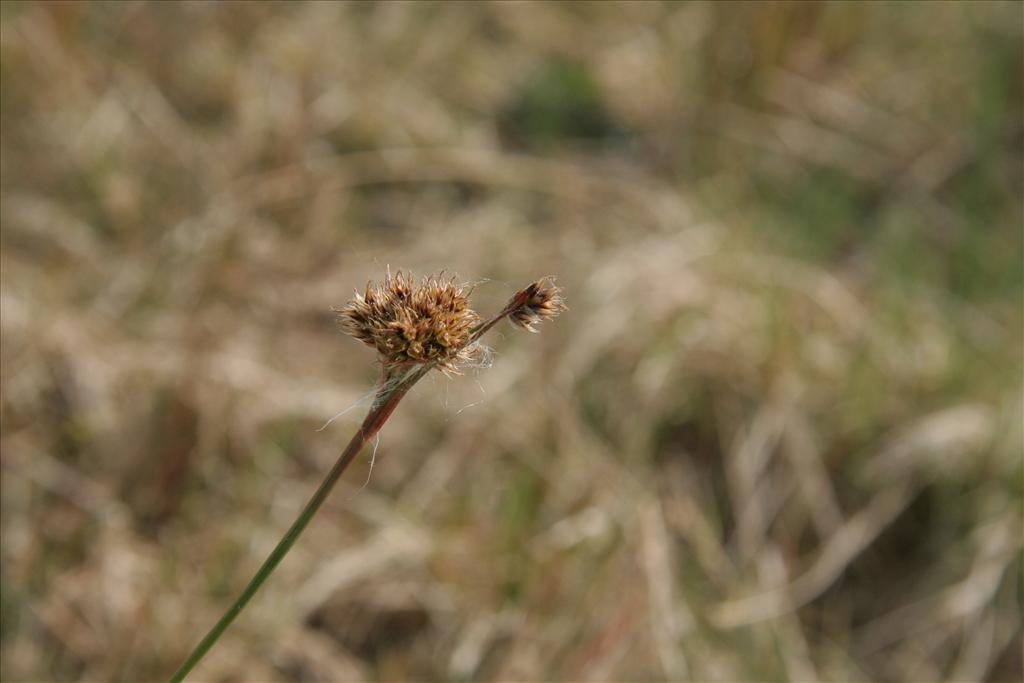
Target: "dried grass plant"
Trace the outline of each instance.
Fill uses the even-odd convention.
[[[442,274],[426,277],[417,286],[411,273],[390,274],[390,268],[382,283],[368,283],[364,294],[357,293],[347,305],[336,310],[341,330],[376,349],[382,372],[373,403],[362,424],[293,523],[238,597],[169,679],[174,683],[182,681],[207,653],[288,553],[329,495],[352,460],[381,429],[401,400],[418,381],[435,368],[447,373],[459,373],[459,368],[471,362],[482,351],[478,341],[490,329],[505,318],[521,329],[536,333],[538,324],[556,316],[566,308],[559,288],[548,278],[539,280],[516,292],[501,311],[484,322],[469,306],[470,288],[457,284],[456,279]]]
[[[379,370],[359,344],[339,343],[329,305],[391,264],[489,274],[497,284],[472,293],[477,312],[500,311],[523,273],[556,273],[574,308],[530,344],[498,341],[504,322],[484,339],[504,354],[477,382],[430,372],[386,427],[370,483],[363,488],[371,445],[356,457],[288,557],[188,678],[206,681],[770,680],[1020,681],[1023,570],[1022,205],[1024,5],[1019,3],[0,3],[0,166],[0,681],[166,681],[271,552],[370,409]],[[581,137],[576,113],[604,109],[611,124],[599,137]],[[342,406],[355,405],[335,432],[314,432]]]

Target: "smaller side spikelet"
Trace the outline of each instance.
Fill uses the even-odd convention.
[[[555,317],[567,309],[561,294],[561,289],[553,285],[549,279],[545,278],[532,283],[513,298],[513,304],[521,295],[523,300],[521,304],[511,310],[508,315],[511,322],[521,328],[533,333],[537,332],[536,326],[540,323]]]

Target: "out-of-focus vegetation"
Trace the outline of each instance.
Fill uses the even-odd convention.
[[[366,488],[368,453],[198,672],[196,680],[1021,680],[1022,490],[1022,5],[1017,3],[479,4],[397,3],[3,3],[0,7],[2,226],[2,680],[161,680],[173,670],[261,563],[357,425],[360,406],[318,433],[324,421],[366,396],[376,376],[370,351],[335,332],[330,309],[389,265],[483,281],[474,299],[485,314],[538,275],[557,274],[572,309],[539,335],[496,335],[494,367],[463,378],[425,380],[386,426]]]

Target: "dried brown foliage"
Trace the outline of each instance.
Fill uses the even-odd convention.
[[[324,420],[362,400],[379,372],[368,351],[336,332],[330,306],[389,263],[494,280],[471,294],[478,313],[500,310],[524,273],[557,273],[573,309],[542,335],[489,336],[503,355],[489,372],[452,381],[432,372],[384,428],[371,480],[361,456],[289,557],[196,675],[204,681],[404,680],[1021,681],[1021,243],[1021,3],[1,3],[2,201],[0,205],[0,524],[3,601],[2,680],[160,680],[225,608],[337,456],[366,403],[319,433]],[[602,107],[601,119],[580,135],[577,121]]]

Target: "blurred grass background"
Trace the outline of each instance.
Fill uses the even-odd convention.
[[[386,426],[366,489],[368,454],[355,466],[293,552],[196,673],[195,680],[726,680],[1021,680],[1022,498],[1022,216],[1024,12],[1020,3],[315,3],[0,3],[2,227],[2,680],[163,680],[228,605],[294,517],[362,416],[359,406],[320,433],[321,423],[366,396],[377,374],[369,351],[335,331],[330,310],[389,265],[425,273],[446,268],[480,284],[474,300],[484,314],[538,275],[557,274],[572,309],[537,335],[494,334],[495,366],[462,378],[425,380]]]

